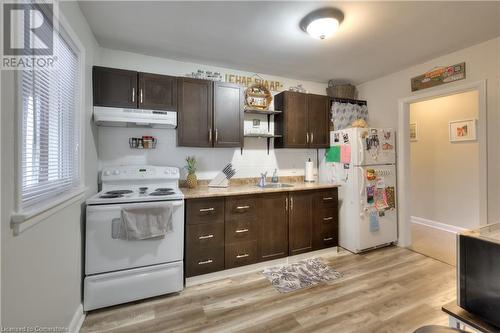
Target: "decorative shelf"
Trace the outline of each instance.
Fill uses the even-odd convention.
[[[255,114],[274,115],[282,113],[282,111],[275,110],[271,110],[253,109],[245,109],[244,111],[245,113],[254,114]]]

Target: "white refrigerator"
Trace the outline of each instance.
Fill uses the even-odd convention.
[[[351,128],[330,132],[331,147],[327,154],[328,156],[320,172],[320,180],[341,184],[339,188],[339,245],[352,252],[357,253],[381,246],[388,245],[397,241],[396,164],[396,149],[395,130],[388,128]]]

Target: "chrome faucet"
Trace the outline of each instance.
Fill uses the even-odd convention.
[[[263,173],[261,173],[261,177],[258,185],[260,187],[265,187],[266,183],[267,172]]]

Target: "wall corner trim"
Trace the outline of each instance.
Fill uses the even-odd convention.
[[[72,333],[76,333],[80,331],[82,325],[85,318],[85,313],[83,310],[83,305],[81,304],[80,303],[76,310],[68,327],[68,332]]]

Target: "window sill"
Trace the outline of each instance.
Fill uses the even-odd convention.
[[[48,203],[46,203],[32,207],[27,210],[13,213],[11,216],[11,226],[14,236],[16,236],[35,225],[68,206],[79,201],[83,200],[85,194],[87,190],[87,187],[80,187],[66,194],[60,196]]]

